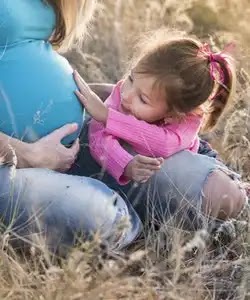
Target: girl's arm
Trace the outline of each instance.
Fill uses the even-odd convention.
[[[129,182],[129,178],[125,178],[124,173],[125,169],[128,164],[134,157],[124,149],[120,144],[117,138],[106,133],[105,132],[105,128],[102,123],[96,121],[92,119],[89,126],[89,145],[91,154],[96,161],[115,178],[117,182],[121,184],[125,184]]]
[[[148,123],[144,121],[136,119],[135,117],[121,113],[109,107],[105,128],[105,132],[125,141],[133,146],[141,154],[153,157],[161,157],[166,158],[182,150],[189,148],[192,144],[197,136],[201,122],[201,117],[192,117],[188,118],[179,124],[160,126]]]
[[[115,178],[117,182],[122,185],[127,183],[131,180],[138,182],[146,182],[154,173],[160,169],[164,159],[158,158],[152,158],[141,155],[136,155],[134,156],[129,153],[122,147],[117,139],[113,136],[107,134],[103,125],[93,119],[90,124],[89,131],[89,142],[90,150],[91,154],[96,161]]]

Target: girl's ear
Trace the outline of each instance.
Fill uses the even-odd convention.
[[[199,107],[194,110],[193,111],[192,113],[199,116],[203,116],[205,112],[205,108],[204,105],[200,105]]]
[[[164,121],[164,124],[170,123],[174,121],[175,121],[176,118],[175,118],[169,114],[167,115],[166,115],[163,121]]]
[[[173,113],[168,113],[164,119],[163,118],[164,124],[176,122],[178,123],[183,121],[184,118],[185,120],[186,115],[185,113],[181,113],[177,114]]]
[[[169,122],[168,117],[165,117],[163,121],[165,125],[166,124]]]

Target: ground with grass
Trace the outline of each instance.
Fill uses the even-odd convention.
[[[51,257],[42,246],[39,252],[31,250],[27,258],[21,257],[12,251],[8,244],[9,235],[3,235],[0,244],[0,299],[78,300],[121,299],[150,299],[154,300],[167,299],[179,300],[224,299],[250,299],[250,262],[249,258],[250,242],[250,211],[247,206],[239,218],[225,223],[214,231],[203,230],[196,232],[187,232],[174,228],[173,224],[168,223],[163,225],[159,232],[152,232],[149,236],[123,253],[112,253],[101,245],[97,235],[92,242],[86,243],[73,250],[68,259],[59,262]],[[246,181],[250,181],[250,156],[249,107],[250,97],[248,72],[250,67],[249,62],[250,29],[247,18],[250,14],[250,0],[211,0],[207,1],[199,0],[180,1],[174,0],[119,0],[115,1],[105,0],[100,4],[87,41],[64,54],[88,82],[115,82],[120,79],[126,69],[127,58],[131,57],[134,42],[139,33],[164,25],[174,27],[213,42],[213,47],[219,47],[233,39],[237,44],[238,77],[237,98],[221,124],[218,132],[206,136],[224,159],[231,167],[240,172]]]

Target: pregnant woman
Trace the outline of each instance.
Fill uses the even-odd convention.
[[[74,0],[2,0],[0,4],[0,146],[0,152],[6,163],[16,161],[17,168],[14,175],[7,163],[0,166],[0,216],[6,231],[11,230],[17,238],[26,241],[30,233],[36,233],[41,232],[51,250],[56,252],[58,245],[71,246],[79,234],[89,235],[97,231],[114,246],[123,247],[132,241],[140,231],[140,221],[133,209],[128,207],[122,199],[102,183],[94,179],[67,175],[55,172],[50,170],[66,171],[73,163],[79,149],[78,136],[84,120],[84,109],[74,94],[76,88],[69,63],[53,49],[53,46],[68,46],[78,32],[83,32],[83,26],[91,14],[94,1]],[[130,218],[132,226],[128,226],[118,233],[115,228],[124,217]]]

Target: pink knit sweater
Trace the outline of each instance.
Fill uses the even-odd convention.
[[[194,152],[198,152],[199,143],[198,132],[200,128],[202,117],[197,115],[188,115],[181,123],[161,124],[162,125],[151,124],[137,119],[131,115],[126,115],[119,111],[120,103],[120,89],[121,81],[114,88],[111,94],[105,102],[109,110],[106,126],[102,123],[96,121],[92,118],[89,128],[89,144],[91,154],[96,161],[103,167],[121,184],[126,184],[130,181],[123,175],[126,166],[134,157],[121,146],[120,142],[124,141],[131,145],[134,151],[139,154],[151,157],[159,157],[166,158],[182,150],[186,149]]]

